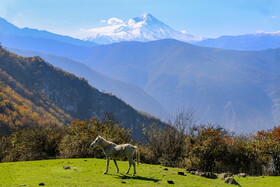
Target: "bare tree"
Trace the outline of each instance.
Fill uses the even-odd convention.
[[[177,111],[172,115],[171,116],[169,120],[168,118],[168,123],[172,125],[174,127],[180,132],[184,132],[186,134],[190,133],[191,129],[195,126],[196,122],[196,121],[193,109],[183,107],[185,108],[182,108]]]
[[[149,159],[147,160],[152,160],[156,164],[161,164],[167,166],[179,166],[182,162],[184,158],[184,147],[186,135],[194,125],[194,114],[191,109],[185,110],[187,109],[182,109],[179,111],[169,119],[169,125],[163,128],[160,128],[156,125],[152,125],[149,129],[145,129],[144,133],[146,136],[148,144],[147,146],[148,148]]]

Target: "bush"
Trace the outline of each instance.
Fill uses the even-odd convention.
[[[280,175],[280,126],[276,127],[272,129],[267,131],[258,131],[256,135],[252,137],[254,141],[251,144],[252,149],[259,155],[260,155],[266,170],[267,174],[276,175]]]
[[[145,161],[148,161],[148,163],[159,164],[163,164],[161,165],[168,166],[177,167],[182,165],[184,158],[184,152],[185,152],[184,148],[186,135],[189,131],[193,125],[194,121],[193,113],[191,110],[187,110],[183,109],[175,114],[169,121],[169,125],[163,128],[159,128],[157,125],[153,124],[149,128],[143,129],[145,135],[147,140],[147,144],[144,148],[140,148]]]
[[[61,133],[57,131],[60,128],[50,127],[28,127],[30,128],[18,129],[9,136],[7,137],[2,137],[1,141],[2,153],[2,161],[16,161],[35,160],[53,158],[58,154],[58,144],[61,138]]]
[[[225,135],[228,133],[223,128],[210,125],[208,126],[201,126],[193,129],[193,134],[186,138],[186,156],[185,163],[188,168],[195,168],[201,171],[207,171],[212,172],[217,169],[218,164],[223,161],[224,157],[226,157],[226,153],[227,149],[226,150]]]
[[[100,135],[111,141],[118,144],[130,142],[130,134],[125,129],[120,127],[120,125],[113,120],[105,117],[100,123],[95,117],[87,121],[74,120],[70,125],[64,127],[50,126],[45,126],[45,127],[33,125],[29,127],[22,128],[18,128],[7,137],[0,137],[0,161],[6,162],[17,161],[38,160],[42,159],[57,158],[57,157],[64,158],[98,157],[99,158],[104,157],[103,152],[98,148],[90,148],[90,143],[99,135]]]
[[[59,145],[60,156],[63,158],[79,158],[84,157],[82,158],[95,157],[100,158],[104,157],[103,152],[98,148],[91,148],[90,145],[98,135],[100,135],[109,140],[117,144],[130,142],[130,136],[124,128],[120,128],[119,124],[113,120],[109,119],[105,119],[100,123],[96,118],[92,118],[91,120],[85,121],[74,120],[67,129],[66,134],[62,139]]]
[[[146,137],[147,137],[148,143],[144,149],[142,148],[143,153],[142,153],[144,156],[144,160],[146,160],[150,163],[157,164],[161,164],[165,166],[179,166],[182,160],[183,154],[184,137],[184,133],[179,131],[173,127],[169,126],[168,126],[164,128],[160,128],[155,125],[154,125],[148,129],[145,133]]]

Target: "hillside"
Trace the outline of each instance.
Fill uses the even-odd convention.
[[[22,56],[32,57],[33,56],[39,56],[49,63],[56,67],[60,68],[65,71],[75,74],[76,76],[85,78],[90,84],[102,92],[111,93],[124,101],[136,109],[144,112],[159,118],[162,118],[167,115],[167,111],[153,98],[141,89],[133,84],[120,81],[113,79],[102,74],[98,72],[79,62],[65,57],[61,57],[48,54],[44,54],[36,52],[32,52],[15,49],[8,49],[11,51]]]
[[[70,121],[71,117],[64,112],[55,105],[39,95],[29,92],[23,88],[21,84],[17,82],[13,79],[7,74],[0,69],[0,79],[1,77],[0,86],[0,136],[8,134],[16,128],[20,126],[22,127],[37,124],[44,126],[52,124],[61,125],[65,123]],[[34,102],[29,101],[32,97]],[[9,87],[10,84],[13,88]],[[34,96],[37,97],[35,100]]]
[[[226,50],[196,46],[174,40],[160,40],[152,42],[125,42],[108,45],[102,45],[93,47],[91,56],[88,60],[84,61],[85,64],[110,77],[132,83],[138,86],[155,98],[169,111],[175,111],[183,107],[189,107],[193,108],[197,115],[199,120],[203,122],[208,122],[217,123],[231,130],[239,132],[249,132],[272,127],[274,122],[272,114],[280,108],[273,108],[276,99],[280,97],[279,93],[274,92],[277,88],[275,81],[279,75],[279,71],[280,53],[279,49],[260,51],[242,51]]]
[[[47,186],[119,186],[127,185],[131,186],[151,186],[155,185],[166,186],[170,186],[167,181],[172,180],[176,186],[231,186],[233,185],[226,184],[220,179],[209,179],[193,175],[184,171],[184,169],[176,168],[168,168],[157,165],[140,164],[137,168],[137,175],[133,177],[124,174],[128,164],[127,161],[117,161],[120,169],[120,174],[115,173],[115,168],[112,162],[109,170],[109,174],[105,175],[103,173],[105,166],[105,160],[99,159],[59,159],[57,160],[29,161],[30,162],[0,163],[0,168],[1,172],[0,179],[0,183],[5,186],[37,186],[41,183],[43,183]],[[263,187],[280,186],[279,177],[252,177],[240,178],[236,176],[234,177],[240,185],[246,187],[246,186]],[[177,175],[178,171],[182,171],[187,175]],[[64,165],[70,166],[69,170],[62,169]]]
[[[85,41],[69,37],[35,29],[25,28],[21,29],[1,18],[0,19],[0,40],[1,44],[10,50],[22,56],[39,56],[56,67],[58,67],[79,77],[82,77],[88,80],[91,85],[100,90],[115,95],[136,109],[160,118],[166,115],[167,111],[153,98],[151,96],[135,85],[123,81],[119,81],[105,76],[80,63],[75,60],[87,59],[91,52],[91,46],[95,45],[93,42]]]
[[[54,105],[58,107],[73,118],[76,118],[84,120],[93,117],[100,117],[107,113],[111,113],[115,116],[117,120],[121,122],[124,127],[133,129],[132,137],[139,140],[141,136],[142,131],[140,127],[141,124],[149,125],[152,123],[157,123],[162,124],[159,120],[142,115],[122,101],[116,97],[111,95],[102,93],[88,84],[84,79],[78,78],[71,74],[55,68],[38,57],[24,58],[8,52],[1,47],[0,50],[0,67],[2,72],[4,71],[8,75],[17,83],[19,83],[26,91],[33,96],[28,97],[23,94],[20,96],[25,97],[37,106],[49,107],[44,103],[49,103],[50,105]],[[8,82],[9,81],[2,80],[4,84],[9,86],[13,89],[17,89],[17,86]]]

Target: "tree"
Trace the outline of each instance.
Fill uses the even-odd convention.
[[[210,125],[206,126],[195,127],[193,130],[193,135],[186,137],[186,164],[188,168],[194,168],[203,171],[207,171],[211,172],[217,169],[217,163],[221,162],[226,154],[227,149],[226,146],[225,138],[228,133],[226,130],[221,127]]]
[[[149,163],[160,164],[167,166],[174,166],[172,167],[178,166],[177,167],[181,165],[184,158],[184,146],[185,142],[186,134],[189,130],[194,124],[193,112],[190,110],[186,110],[182,109],[175,114],[169,121],[169,125],[161,128],[154,124],[148,128],[144,129],[144,133],[146,137],[147,141],[147,145],[145,149],[142,149],[146,158],[143,159],[149,161]]]
[[[6,137],[2,137],[0,144],[3,146],[2,155],[2,161],[18,161],[33,160],[37,160],[51,158],[55,158],[58,153],[58,144],[60,141],[62,134],[62,130],[60,133],[60,129],[53,126],[47,127],[49,126],[43,127],[38,126],[36,127],[31,127],[20,129],[22,128],[17,128],[10,136]]]
[[[278,127],[275,127],[271,130],[266,131],[262,130],[263,131],[258,131],[256,135],[252,137],[256,140],[255,141],[253,145],[259,152],[259,153],[269,157],[270,158],[273,165],[272,168],[274,176],[275,175],[280,175],[280,126],[276,126]]]

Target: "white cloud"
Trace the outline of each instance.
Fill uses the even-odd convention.
[[[107,23],[108,25],[101,27],[96,27],[88,29],[82,29],[84,28],[79,29],[79,32],[72,34],[72,36],[78,38],[83,39],[93,37],[95,37],[101,33],[105,35],[108,34],[116,32],[117,29],[122,26],[126,26],[128,24],[123,21],[123,20],[113,17],[106,20],[100,20],[101,23]]]
[[[114,18],[109,18],[107,21],[107,23],[111,25],[115,25],[124,23],[124,21],[120,19],[113,17]]]
[[[268,16],[272,19],[278,19],[278,16]]]
[[[181,33],[186,34],[188,33],[187,30],[184,30],[180,31]]]

